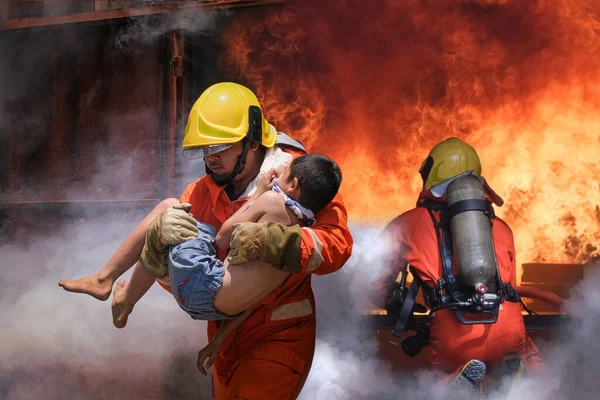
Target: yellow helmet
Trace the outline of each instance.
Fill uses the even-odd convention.
[[[247,137],[251,138],[268,148],[273,147],[276,141],[277,132],[264,117],[257,98],[253,92],[244,86],[230,82],[222,82],[214,85],[205,90],[192,107],[190,111],[187,124],[185,128],[182,146],[185,149],[212,149],[221,151]]]
[[[423,179],[425,190],[430,190],[431,187],[455,176],[468,171],[473,171],[473,175],[481,176],[482,168],[479,157],[473,147],[455,137],[452,137],[439,143],[433,147],[428,156],[423,162],[419,171]]]

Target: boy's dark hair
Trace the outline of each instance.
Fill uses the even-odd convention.
[[[312,210],[315,214],[322,210],[327,204],[331,202],[338,192],[342,179],[341,171],[337,163],[328,157],[321,154],[309,154],[294,159],[290,166],[289,181],[297,177],[300,190],[300,195],[299,202],[306,207]]]

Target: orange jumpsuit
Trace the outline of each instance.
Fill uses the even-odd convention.
[[[522,357],[526,365],[534,370],[543,368],[543,362],[538,350],[526,334],[520,304],[506,301],[501,304],[497,323],[493,324],[462,324],[450,309],[442,309],[437,311],[430,324],[429,360],[432,367],[450,373],[472,359],[480,359],[489,366],[501,360],[510,352],[516,352]],[[384,273],[371,292],[371,299],[382,308],[391,296],[397,276],[408,265],[412,266],[425,285],[431,288],[437,286],[443,270],[439,246],[432,219],[426,208],[418,207],[404,213],[390,222],[383,232],[383,237],[390,246]],[[516,283],[516,264],[513,234],[505,222],[496,216],[493,222],[492,230],[501,279],[515,287]],[[435,199],[427,192],[423,192],[419,199]],[[439,221],[439,211],[434,214]],[[454,273],[458,272],[455,264]]]
[[[221,352],[213,367],[213,388],[216,399],[291,399],[296,398],[303,386],[311,366],[315,344],[316,327],[314,298],[311,286],[311,274],[328,274],[340,269],[350,256],[353,242],[347,223],[347,212],[339,196],[316,216],[316,224],[309,228],[302,228],[301,255],[302,272],[290,275],[283,284],[260,303],[254,312],[224,343]],[[223,188],[217,185],[210,176],[205,176],[188,186],[179,201],[193,204],[191,212],[197,220],[210,224],[219,229],[226,220],[245,203],[245,199],[230,201]],[[212,340],[220,322],[208,321],[208,339]],[[292,149],[282,148],[296,157],[303,154]],[[226,252],[218,248],[219,257],[224,260]],[[170,289],[161,283],[166,290]]]

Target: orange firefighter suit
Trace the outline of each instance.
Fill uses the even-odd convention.
[[[491,366],[500,361],[509,353],[515,352],[520,355],[528,369],[543,369],[543,361],[536,347],[526,334],[520,304],[515,302],[504,301],[501,305],[497,322],[493,324],[462,324],[450,309],[441,309],[436,312],[430,323],[429,362],[433,368],[450,373],[456,370],[472,359],[478,359]],[[370,297],[378,306],[383,307],[391,296],[396,278],[403,269],[410,265],[424,284],[431,288],[436,287],[443,272],[443,266],[433,221],[427,209],[423,207],[417,207],[397,217],[388,224],[382,234],[389,250],[384,273],[373,289]],[[494,242],[500,275],[503,282],[508,282],[514,287],[516,283],[516,264],[513,234],[507,224],[496,216],[492,228]],[[425,190],[419,197],[419,204],[424,200],[445,201],[445,198],[437,199]],[[439,211],[435,211],[434,215],[439,221]],[[458,273],[454,264],[454,274]]]
[[[316,224],[309,228],[302,228],[301,256],[302,272],[291,274],[283,284],[260,303],[253,314],[231,335],[226,339],[221,352],[213,367],[213,387],[216,399],[292,399],[298,395],[305,381],[311,366],[315,344],[316,327],[314,298],[311,286],[311,274],[328,274],[341,268],[351,254],[352,238],[347,225],[347,212],[339,196],[316,216]],[[208,174],[187,187],[179,201],[192,204],[191,212],[197,220],[208,223],[219,229],[226,220],[245,203],[245,199],[230,201],[222,186],[218,186]],[[212,339],[219,326],[219,322],[208,321],[208,339]],[[281,148],[296,157],[303,154],[293,149]],[[221,259],[225,258],[226,252],[219,248],[218,254]],[[170,289],[159,282],[166,290]]]

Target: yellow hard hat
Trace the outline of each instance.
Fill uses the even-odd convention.
[[[230,82],[222,82],[214,85],[205,90],[192,107],[190,111],[187,124],[185,128],[182,146],[185,150],[194,149],[204,149],[206,155],[208,150],[223,150],[247,137],[252,139],[269,148],[273,147],[276,141],[277,133],[275,129],[264,117],[256,95],[249,89],[241,85]],[[216,151],[209,151],[208,154],[218,152]]]
[[[423,162],[419,171],[423,179],[425,190],[430,190],[432,186],[436,185],[462,173],[473,170],[472,175],[481,176],[482,168],[480,160],[474,148],[454,136],[439,143],[433,147],[428,156]]]

